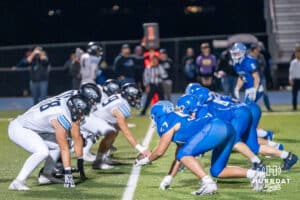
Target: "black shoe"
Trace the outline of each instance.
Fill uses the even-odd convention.
[[[259,163],[252,163],[252,165],[251,169],[253,170],[265,172],[266,171],[266,167],[263,163],[262,161]]]
[[[298,162],[298,157],[294,154],[290,152],[289,153],[287,158],[283,160],[284,162],[282,167],[280,168],[283,170],[287,170],[291,169],[294,164],[296,164],[297,160]]]
[[[93,162],[92,168],[95,170],[100,170],[98,169],[105,170],[114,168],[114,166],[107,163],[100,159],[96,160]]]

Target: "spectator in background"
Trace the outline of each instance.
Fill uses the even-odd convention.
[[[162,66],[159,62],[159,57],[155,56],[153,56],[151,60],[152,66],[150,67],[145,68],[143,76],[145,91],[147,95],[145,104],[141,112],[142,117],[146,114],[146,111],[150,104],[150,102],[156,92],[159,96],[159,100],[164,100],[164,93],[162,84],[164,79],[166,79],[168,75]]]
[[[135,80],[138,85],[139,88],[142,88],[143,80],[144,65],[144,61],[143,50],[142,46],[138,45],[135,48],[133,58],[134,58],[135,66]]]
[[[300,46],[297,46],[295,50],[295,58],[291,61],[289,71],[289,82],[292,87],[292,98],[293,110],[296,111],[297,109],[297,100],[298,90],[300,90]]]
[[[160,49],[160,64],[164,69],[167,75],[166,79],[165,77],[162,84],[164,93],[164,99],[171,101],[172,86],[174,79],[174,74],[173,61],[168,55],[166,49]]]
[[[263,98],[266,109],[270,112],[272,112],[272,110],[270,106],[270,103],[269,98],[267,92],[267,85],[266,81],[265,70],[267,66],[266,60],[265,59],[263,55],[263,54],[260,53],[261,48],[260,47],[258,44],[251,44],[250,48],[250,52],[249,55],[257,60],[257,64],[258,64],[257,68],[259,73],[261,84],[263,85],[264,89],[263,94]]]
[[[183,70],[187,83],[194,82],[196,81],[196,69],[195,58],[194,49],[190,47],[186,49],[186,53],[182,60]]]
[[[217,76],[217,77],[221,78],[222,87],[223,91],[224,94],[229,96],[234,97],[234,90],[237,80],[237,74],[234,69],[233,66],[233,64],[230,53],[230,49],[228,48],[221,53],[218,65]]]
[[[130,83],[135,82],[135,64],[133,56],[131,56],[131,52],[130,48],[128,44],[123,44],[122,46],[120,55],[115,58],[114,63],[114,70],[116,74],[116,76],[120,83],[122,85],[126,83]]]
[[[40,101],[46,99],[48,92],[48,80],[50,68],[48,58],[45,51],[40,47],[36,47],[31,54],[27,57],[26,61],[27,61],[26,65],[30,65],[30,85],[31,93],[33,97],[33,101],[35,105],[36,104]]]
[[[97,76],[98,66],[102,59],[103,49],[102,45],[98,43],[94,42],[89,42],[87,48],[87,52],[82,55],[80,59],[80,66],[81,84],[88,83],[95,83],[95,80]]]
[[[81,69],[80,62],[81,57],[83,53],[84,53],[82,49],[78,48],[77,47],[74,54],[73,52],[70,56],[70,63],[66,63],[69,69],[69,72],[72,78],[72,89],[79,89],[81,81],[81,77],[80,70]]]
[[[216,69],[216,59],[214,55],[212,54],[211,53],[210,47],[208,43],[202,43],[201,46],[201,53],[197,58],[196,63],[198,68],[199,78],[202,85],[209,88],[209,89],[213,90],[213,76]]]
[[[160,55],[159,51],[158,51],[154,49],[150,49],[144,53],[144,65],[147,69],[147,67],[151,67],[153,65],[152,60],[153,57],[155,56],[159,57]]]

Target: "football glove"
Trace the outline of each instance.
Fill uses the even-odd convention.
[[[146,157],[140,160],[136,160],[135,166],[138,167],[139,166],[146,165],[150,163],[150,161],[148,157]]]
[[[245,89],[245,94],[248,99],[252,101],[255,101],[256,99],[257,89],[253,87],[254,88],[250,88],[246,90]]]
[[[71,170],[65,170],[65,172],[64,179],[65,177],[64,186],[66,188],[74,188],[75,186],[75,185],[72,174]]]
[[[167,177],[166,175],[160,184],[160,188],[161,190],[165,190],[169,188],[171,184],[173,177],[171,175],[167,175]]]

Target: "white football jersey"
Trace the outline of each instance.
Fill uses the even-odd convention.
[[[70,90],[59,95],[42,101],[36,105],[32,107],[26,112],[18,117],[19,122],[23,125],[23,127],[34,131],[38,133],[53,133],[56,131],[51,124],[51,120],[57,119],[60,124],[68,131],[70,130],[72,121],[71,118],[71,114],[66,104],[67,101],[72,94],[76,92],[76,90]]]
[[[81,70],[80,68],[81,79],[82,77],[81,83],[93,83],[95,82],[98,66],[99,63],[101,59],[101,56],[99,57],[91,55],[90,55],[87,53],[86,53],[81,56],[80,62]]]
[[[131,110],[129,105],[127,101],[119,94],[116,94],[103,99],[102,102],[98,104],[97,105],[97,109],[93,112],[90,114],[102,119],[111,124],[116,124],[117,122],[116,118],[113,113],[113,112],[115,109],[119,109],[124,115],[126,118],[130,117],[131,113]]]

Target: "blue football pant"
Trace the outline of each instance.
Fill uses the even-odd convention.
[[[213,150],[211,160],[211,166],[210,171],[212,176],[217,177],[223,170],[225,168],[233,147],[236,133],[231,125],[226,123],[219,119],[214,119],[202,129],[186,143],[180,148],[177,154],[177,160],[181,160],[184,156],[196,156],[211,150]]]

